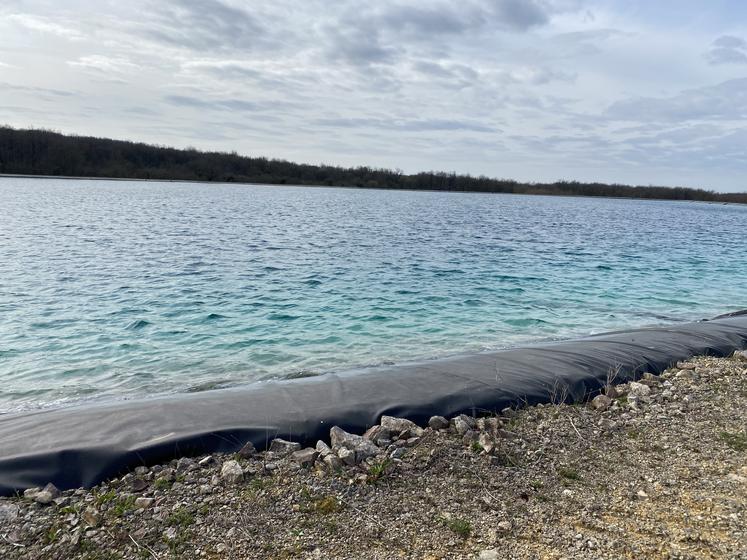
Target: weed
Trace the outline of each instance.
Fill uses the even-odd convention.
[[[163,490],[171,488],[173,482],[170,481],[165,478],[160,478],[155,481],[154,486],[155,489]]]
[[[719,433],[719,438],[727,444],[727,446],[734,450],[734,451],[741,452],[747,451],[747,435],[738,433],[732,433],[723,431]]]
[[[580,475],[575,469],[562,467],[558,469],[558,474],[563,478],[570,480],[580,480]]]
[[[369,469],[369,479],[372,483],[376,483],[386,475],[388,469],[393,462],[388,458],[378,462],[372,464]]]
[[[110,490],[104,493],[99,493],[94,490],[94,497],[96,505],[100,508],[102,505],[106,504],[115,500],[117,496],[116,490]]]
[[[111,510],[112,514],[116,517],[121,517],[130,511],[134,509],[135,497],[133,496],[129,496],[127,497],[118,499],[114,505]]]
[[[175,526],[186,527],[191,526],[194,522],[194,517],[192,513],[187,509],[183,507],[180,507],[171,514],[166,520],[167,524]]]
[[[450,518],[441,517],[438,520],[447,527],[462,538],[467,539],[470,535],[472,531],[471,523],[467,520],[462,518]]]

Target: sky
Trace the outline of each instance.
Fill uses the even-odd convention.
[[[360,1],[141,0],[0,0],[0,124],[133,140],[171,146],[226,151],[312,163],[397,168],[407,172],[438,170],[528,181],[573,180],[701,187],[721,191],[747,191],[747,3],[743,0],[560,0]]]

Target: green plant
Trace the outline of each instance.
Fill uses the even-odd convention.
[[[465,539],[469,537],[472,531],[471,523],[467,520],[462,518],[454,518],[440,517],[439,521],[459,536]]]
[[[176,526],[187,527],[194,523],[194,517],[192,513],[187,509],[183,507],[180,507],[171,514],[166,520],[167,524]]]
[[[110,490],[103,493],[99,493],[96,491],[94,491],[94,499],[97,507],[99,507],[107,503],[111,502],[115,500],[117,496],[116,490]]]
[[[570,480],[580,480],[580,475],[575,469],[562,467],[558,469],[558,474],[563,478]]]
[[[392,462],[391,460],[387,458],[379,462],[372,464],[369,469],[369,480],[374,483],[377,482],[386,475],[389,467],[391,466]]]
[[[111,510],[112,515],[117,517],[121,517],[130,511],[134,509],[135,497],[133,496],[126,496],[128,497],[119,498],[114,505]]]
[[[742,452],[747,451],[747,435],[738,433],[733,433],[722,431],[719,435],[720,439],[726,443],[728,447],[738,452]]]

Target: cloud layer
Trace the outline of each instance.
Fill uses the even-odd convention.
[[[5,0],[0,9],[0,123],[246,153],[317,163],[398,167],[408,171],[438,169],[528,180],[576,179],[702,186],[719,190],[747,190],[747,157],[742,147],[747,136],[747,26],[747,10],[741,1],[723,0],[705,17],[697,1],[651,3],[640,0],[466,0],[462,2],[386,0],[374,3],[277,0],[274,4],[244,0],[164,0],[160,2]]]

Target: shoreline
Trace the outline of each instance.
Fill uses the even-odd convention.
[[[382,415],[405,417],[421,424],[434,414],[452,416],[463,413],[494,412],[519,404],[531,405],[551,401],[561,391],[569,402],[579,402],[602,389],[612,371],[621,379],[634,379],[646,371],[658,374],[677,361],[703,354],[725,356],[747,347],[747,314],[669,327],[612,332],[575,340],[436,361],[407,367],[383,367],[361,374],[353,372],[267,383],[245,390],[220,390],[112,404],[0,416],[0,495],[51,482],[61,489],[93,485],[140,465],[161,463],[173,458],[217,452],[235,452],[247,441],[262,449],[270,438],[285,438],[309,444],[324,436],[332,424],[353,432],[362,431],[377,423]]]
[[[463,559],[496,560],[500,558],[736,558],[747,553],[747,432],[744,417],[747,401],[747,351],[728,358],[697,357],[656,375],[645,371],[636,383],[609,378],[602,394],[581,405],[552,402],[480,417],[431,418],[423,428],[403,419],[386,417],[362,436],[331,430],[332,437],[308,449],[284,440],[272,442],[268,452],[258,452],[249,444],[237,454],[213,453],[138,469],[88,490],[75,489],[60,493],[53,488],[30,490],[25,497],[0,498],[0,557],[11,559],[196,558]]]
[[[469,190],[454,190],[372,187],[362,187],[351,185],[333,185],[282,183],[265,183],[234,181],[215,181],[180,179],[124,178],[116,177],[39,175],[9,174],[0,174],[0,179],[5,178],[67,180],[127,182],[178,183],[194,184],[279,187],[316,188],[405,192],[417,192],[455,194],[497,195],[537,197],[625,200],[648,202],[700,203],[715,205],[736,205],[747,206],[747,202],[695,200],[689,199],[647,198],[636,197],[596,195],[531,193],[516,193]]]

